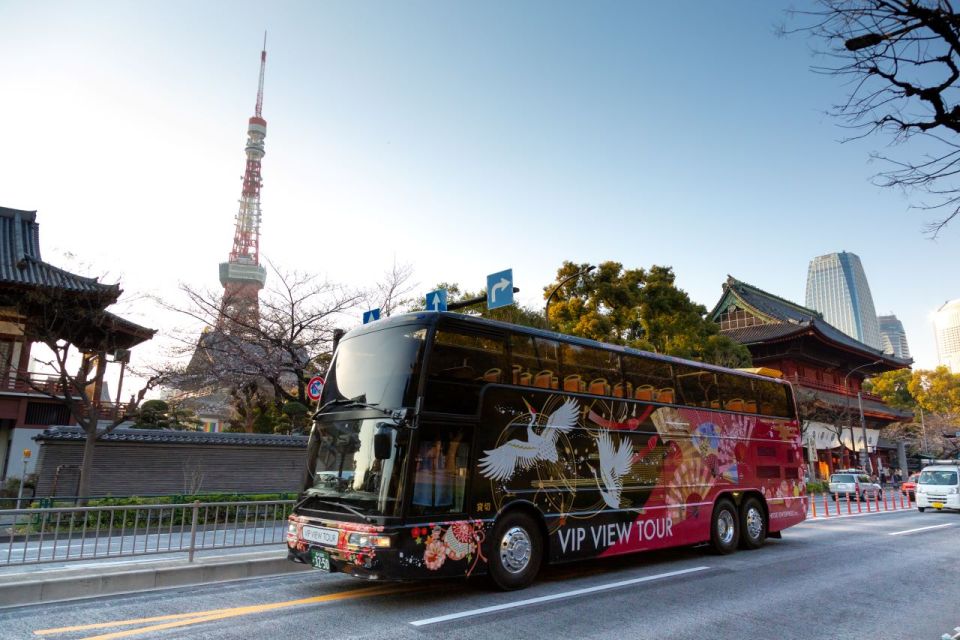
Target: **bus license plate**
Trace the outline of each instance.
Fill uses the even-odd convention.
[[[313,567],[322,571],[330,572],[330,558],[327,552],[320,550],[313,550],[311,553],[311,563]]]
[[[932,501],[931,506],[936,509],[942,509],[945,505],[941,502],[933,502]]]

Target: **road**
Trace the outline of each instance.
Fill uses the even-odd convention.
[[[763,549],[716,557],[705,548],[683,549],[547,568],[534,586],[521,592],[503,593],[492,590],[484,580],[410,583],[371,583],[312,571],[280,577],[8,610],[0,614],[0,638],[100,639],[115,638],[420,638],[427,636],[450,638],[645,638],[670,639],[737,638],[844,638],[871,639],[936,638],[960,625],[960,555],[956,541],[960,532],[960,514],[906,512],[808,522],[786,531],[782,540],[771,540]]]

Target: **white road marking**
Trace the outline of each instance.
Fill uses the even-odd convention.
[[[515,608],[602,591],[608,590],[655,580],[703,571],[711,567],[701,566],[693,568],[669,572],[590,587],[498,605],[486,607],[409,622],[414,626],[423,626],[498,611]]]
[[[901,531],[888,533],[888,535],[894,536],[908,534],[921,531],[936,529],[953,526],[953,523],[947,523],[945,524],[935,525],[924,527]]]

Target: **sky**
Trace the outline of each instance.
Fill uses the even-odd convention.
[[[512,267],[520,303],[537,306],[563,260],[594,264],[613,259],[628,268],[670,265],[692,299],[712,309],[728,274],[802,305],[808,262],[816,255],[845,250],[861,256],[878,314],[894,313],[902,320],[918,367],[937,364],[930,313],[960,292],[957,276],[960,221],[933,240],[923,234],[925,218],[904,194],[876,186],[870,179],[883,166],[869,160],[870,151],[908,153],[881,136],[841,144],[847,133],[825,112],[849,91],[838,79],[812,73],[814,43],[804,35],[777,36],[777,25],[797,26],[786,2],[439,2],[69,2],[0,0],[0,120],[4,125],[0,172],[0,206],[38,211],[43,257],[53,264],[122,284],[126,301],[116,309],[127,318],[160,330],[159,337],[133,352],[142,363],[164,358],[167,332],[184,321],[155,309],[143,295],[178,300],[178,283],[217,289],[218,266],[229,254],[243,171],[247,120],[253,113],[264,29],[268,50],[263,115],[269,124],[263,168],[261,255],[283,268],[304,270],[353,287],[370,287],[395,263],[411,263],[421,294],[440,281],[480,290],[488,274]]]

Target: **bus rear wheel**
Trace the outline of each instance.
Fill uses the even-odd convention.
[[[506,514],[494,525],[489,561],[490,576],[497,587],[503,590],[512,590],[524,588],[531,584],[539,571],[543,555],[543,540],[539,527],[532,517],[523,512],[515,511]]]
[[[767,523],[763,506],[758,498],[750,496],[742,503],[740,515],[740,547],[746,549],[756,549],[764,544],[767,533]]]
[[[739,517],[735,506],[728,498],[721,498],[715,505],[711,521],[711,545],[716,553],[723,555],[729,554],[735,551],[739,542]]]

